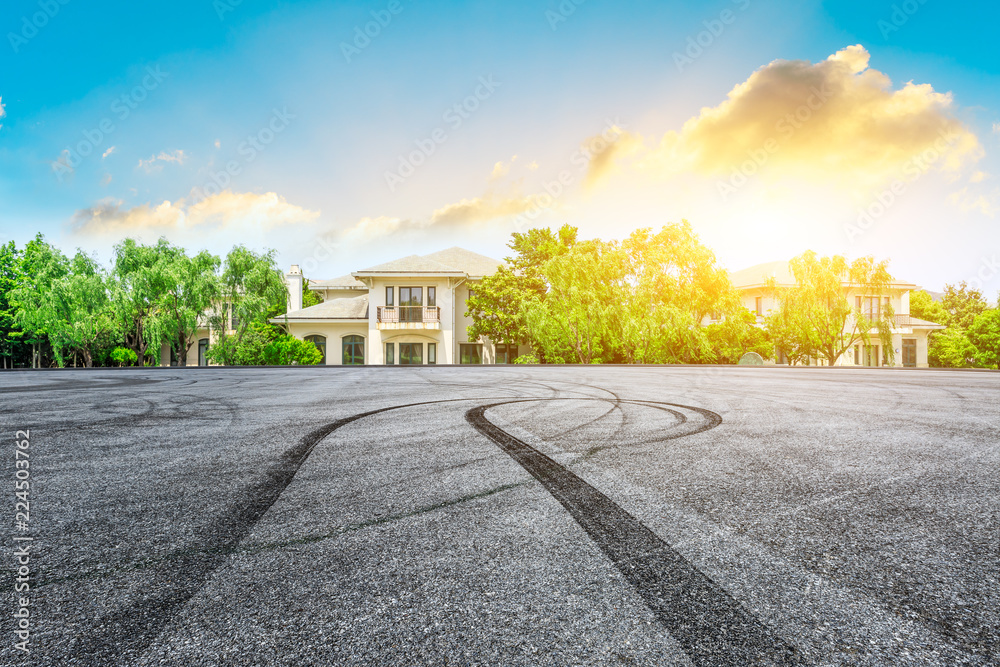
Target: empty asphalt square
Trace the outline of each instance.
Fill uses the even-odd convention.
[[[16,609],[19,595],[30,597],[31,653],[16,648],[18,619],[6,612],[0,663],[44,665],[747,665],[1000,665],[1000,373],[873,369],[694,367],[425,367],[223,368],[6,372],[0,385],[6,435],[1,488],[7,488],[5,608]],[[23,458],[30,460],[30,522],[18,527],[14,489]],[[14,593],[19,564],[12,552],[30,542],[28,592]],[[16,441],[30,442],[19,460]]]

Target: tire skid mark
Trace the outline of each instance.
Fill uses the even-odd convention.
[[[527,444],[492,424],[485,416],[486,410],[520,400],[475,407],[466,412],[466,419],[475,429],[495,443],[544,486],[578,523],[635,589],[695,665],[794,665],[804,663],[796,650],[773,632],[727,593],[651,530],[605,495],[569,470]],[[707,430],[721,423],[720,415],[699,408],[668,404],[697,412],[709,418],[701,430]]]

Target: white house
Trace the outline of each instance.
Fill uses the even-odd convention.
[[[883,349],[878,338],[873,338],[871,346],[859,344],[839,358],[836,366],[881,366],[893,364],[908,367],[928,368],[928,336],[932,331],[946,328],[942,325],[915,318],[910,316],[909,297],[911,290],[919,289],[917,285],[903,281],[894,280],[889,284],[888,294],[877,295],[867,294],[851,283],[844,282],[843,287],[849,300],[858,309],[876,316],[889,304],[894,314],[894,325],[892,331],[893,356]],[[744,305],[757,316],[758,323],[762,323],[767,314],[779,305],[769,293],[766,282],[773,277],[779,287],[791,287],[797,284],[787,261],[778,261],[758,265],[729,274],[734,287],[741,292]],[[849,320],[847,327],[854,326]]]
[[[286,277],[290,296],[288,314],[271,321],[286,326],[292,335],[315,343],[324,354],[324,363],[330,365],[383,365],[508,363],[517,357],[520,351],[517,345],[493,345],[487,340],[468,340],[467,329],[472,320],[465,317],[466,301],[480,279],[495,272],[502,262],[458,247],[426,255],[414,255],[357,271],[337,279],[310,281],[309,288],[318,292],[324,299],[323,303],[307,308],[302,307],[303,274],[293,265]]]

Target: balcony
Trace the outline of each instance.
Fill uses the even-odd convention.
[[[440,329],[440,307],[408,306],[395,307],[377,306],[377,329]]]

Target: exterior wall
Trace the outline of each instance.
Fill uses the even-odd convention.
[[[346,336],[355,335],[362,336],[365,340],[365,364],[372,364],[373,351],[371,342],[370,333],[364,320],[346,320],[342,322],[288,322],[289,333],[300,339],[304,339],[309,336],[318,335],[326,337],[326,365],[343,365],[343,340]]]

